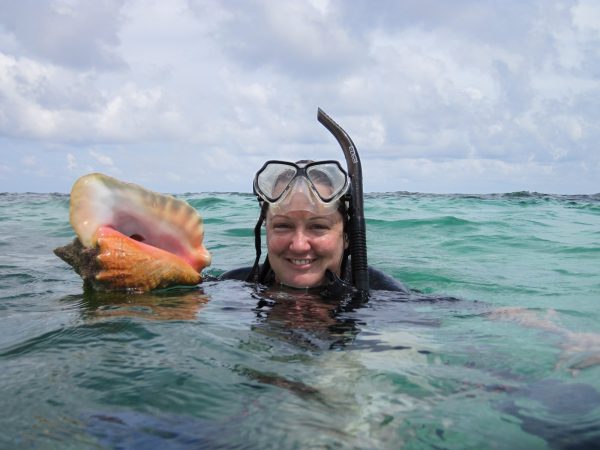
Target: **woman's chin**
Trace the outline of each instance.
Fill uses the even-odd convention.
[[[322,284],[324,278],[323,276],[309,275],[301,275],[303,276],[291,277],[286,277],[278,281],[282,284],[291,287],[301,289],[311,288],[316,287]]]

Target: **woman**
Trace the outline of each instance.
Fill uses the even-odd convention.
[[[299,161],[295,163],[282,161],[267,161],[257,173],[254,180],[254,192],[261,206],[261,214],[255,230],[257,255],[254,266],[233,270],[222,275],[220,279],[238,279],[257,282],[268,285],[278,285],[301,289],[312,288],[318,289],[345,286],[350,289],[354,281],[348,262],[350,258],[350,236],[349,229],[352,217],[349,213],[352,201],[349,176],[337,161]],[[407,292],[406,287],[378,270],[368,267],[369,289],[383,289]],[[264,221],[266,229],[267,245],[267,256],[263,264],[259,266],[260,250],[260,228]]]
[[[281,161],[267,161],[255,176],[253,188],[261,207],[261,213],[255,228],[256,259],[252,268],[241,268],[223,274],[221,279],[240,279],[268,284],[276,283],[295,288],[325,288],[335,293],[354,289],[365,299],[371,289],[380,289],[409,292],[402,284],[367,264],[366,230],[363,212],[362,171],[359,155],[354,144],[346,132],[332,119],[319,108],[317,118],[335,137],[343,150],[347,165],[348,173],[335,161],[300,161],[296,163]],[[266,221],[268,255],[263,264],[259,264],[261,252],[261,226]]]

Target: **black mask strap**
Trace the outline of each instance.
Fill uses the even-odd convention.
[[[261,228],[266,216],[266,214],[268,207],[268,203],[264,202],[261,207],[260,215],[254,229],[256,258],[252,268],[246,280],[246,281],[255,283],[259,281],[259,264],[261,253]]]
[[[267,255],[264,261],[258,277],[258,282],[262,284],[268,284],[270,283],[272,278],[273,278],[273,272],[272,272],[270,264],[268,255]]]

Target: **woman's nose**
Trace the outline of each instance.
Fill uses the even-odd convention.
[[[290,250],[297,252],[304,252],[310,250],[311,246],[308,238],[303,231],[298,230],[294,234],[292,240],[290,244]]]

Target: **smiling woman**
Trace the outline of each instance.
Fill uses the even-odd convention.
[[[363,214],[362,175],[358,153],[348,135],[332,119],[319,109],[318,118],[334,135],[342,147],[348,166],[347,173],[336,160],[314,161],[302,160],[295,163],[275,160],[267,161],[257,173],[254,180],[253,189],[261,207],[261,213],[255,229],[256,257],[253,267],[233,270],[222,275],[222,279],[240,279],[269,285],[276,284],[293,288],[327,288],[337,292],[354,288],[364,297],[368,296],[369,289],[381,289],[407,292],[406,288],[399,282],[377,270],[367,266],[366,251],[366,233]],[[261,250],[260,230],[265,221],[268,253],[263,264],[259,264]]]
[[[256,175],[254,185],[261,208],[261,213],[256,229],[257,255],[254,267],[237,268],[222,275],[220,279],[238,279],[258,282],[262,284],[304,289],[316,289],[331,288],[331,284],[348,289],[355,284],[351,268],[350,222],[349,185],[347,174],[337,162],[327,161],[314,162],[302,161],[295,163],[269,160]],[[369,288],[408,292],[406,288],[399,282],[373,267],[368,267]],[[260,255],[260,227],[264,221],[266,230],[267,256],[262,265],[258,264]],[[273,165],[278,165],[281,171],[295,168],[294,174],[279,173],[271,177],[275,181],[269,186],[262,175],[275,172]],[[327,176],[323,167],[331,170],[332,162],[339,172],[334,176]],[[282,179],[287,177],[288,181],[282,187]]]
[[[347,247],[347,236],[344,232],[344,228],[342,214],[338,211],[334,211],[328,214],[318,214],[302,209],[304,197],[296,192],[287,212],[281,211],[277,212],[269,211],[266,218],[267,244],[270,264],[275,274],[275,280],[280,283],[294,287],[311,287],[323,284],[326,270],[330,270],[339,277],[341,272],[342,260],[344,251]]]

